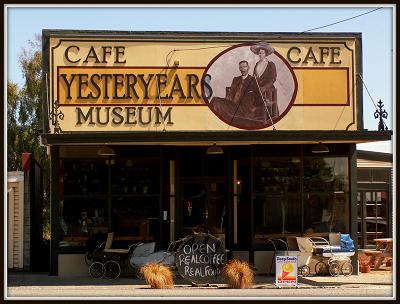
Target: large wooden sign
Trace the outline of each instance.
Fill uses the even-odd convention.
[[[190,282],[194,283],[203,284],[213,282],[215,278],[221,275],[226,260],[225,251],[221,241],[209,234],[200,233],[202,234],[197,234],[186,239],[180,246],[176,253],[175,260],[177,268],[181,276]]]
[[[356,76],[361,67],[360,38],[357,34],[287,34],[283,35],[269,34],[197,34],[193,33],[157,34],[130,33],[44,31],[44,49],[46,101],[48,110],[50,132],[156,131],[160,130],[183,131],[270,130],[274,126],[279,130],[355,130],[362,113],[360,94],[356,87]]]

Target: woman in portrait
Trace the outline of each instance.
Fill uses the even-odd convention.
[[[257,44],[250,47],[251,51],[259,56],[259,61],[255,64],[253,75],[264,98],[264,101],[267,103],[270,114],[272,117],[277,116],[276,101],[276,90],[274,86],[277,76],[276,67],[274,63],[268,59],[268,56],[274,53],[274,49],[266,42],[261,42]],[[275,106],[272,105],[275,104]]]

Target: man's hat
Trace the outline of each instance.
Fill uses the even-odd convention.
[[[266,52],[266,54],[267,56],[272,54],[275,51],[273,47],[272,47],[266,42],[258,42],[260,43],[251,46],[250,49],[253,53],[258,54],[259,54],[260,49],[264,49]]]

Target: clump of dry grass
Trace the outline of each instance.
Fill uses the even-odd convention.
[[[230,288],[234,288],[238,289],[249,288],[253,285],[254,277],[254,271],[247,262],[242,261],[235,259],[233,259],[226,264],[224,268],[223,274],[227,281]]]
[[[161,264],[152,262],[145,265],[141,267],[140,272],[142,276],[150,286],[152,288],[158,289],[171,288],[174,284],[173,278],[173,274],[169,267]]]

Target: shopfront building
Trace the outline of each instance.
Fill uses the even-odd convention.
[[[391,139],[391,131],[368,131],[363,129],[362,112],[362,86],[357,74],[361,73],[361,35],[352,33],[341,34],[195,33],[64,31],[43,30],[44,91],[44,132],[41,136],[43,143],[47,145],[51,162],[51,275],[67,273],[66,261],[82,261],[88,237],[97,232],[115,232],[114,240],[123,242],[156,241],[158,248],[167,248],[170,242],[195,232],[208,232],[221,239],[232,257],[239,257],[252,263],[263,273],[272,248],[267,238],[315,235],[323,236],[331,232],[349,233],[357,240],[357,184],[356,143]]]

